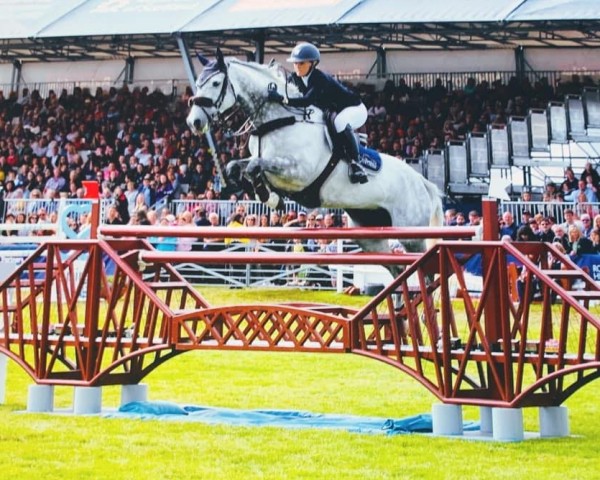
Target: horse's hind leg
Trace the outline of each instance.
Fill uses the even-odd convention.
[[[235,160],[230,160],[227,164],[225,170],[226,179],[231,183],[236,184],[242,184],[242,178],[245,173],[247,166],[251,159],[237,159]]]

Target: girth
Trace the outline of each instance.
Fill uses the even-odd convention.
[[[322,186],[339,162],[341,158],[334,150],[331,157],[323,170],[317,178],[308,186],[299,192],[288,192],[278,189],[274,189],[279,193],[290,198],[308,208],[315,208],[321,205],[320,191]],[[249,134],[258,137],[258,155],[261,156],[261,141],[263,136],[273,131],[295,124],[296,118],[292,116],[275,119],[267,122],[253,129]]]

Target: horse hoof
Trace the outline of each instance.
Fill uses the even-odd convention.
[[[266,203],[271,209],[275,209],[279,206],[280,200],[280,196],[276,193],[271,191],[268,199]]]

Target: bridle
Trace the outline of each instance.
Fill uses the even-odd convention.
[[[229,79],[227,68],[219,68],[219,69],[206,78],[203,83],[196,89],[199,90],[218,74],[223,74],[224,77],[219,94],[216,100],[206,97],[193,96],[188,101],[188,105],[190,108],[194,105],[200,108],[210,123],[222,124],[235,113],[235,109],[227,118],[222,118],[222,113],[220,110],[227,93],[227,89],[230,88],[234,98],[234,102],[230,110],[238,104],[238,98],[233,85]],[[210,114],[208,113],[207,108],[214,108],[214,113]]]
[[[229,77],[227,65],[223,68],[220,68],[209,76],[198,86],[197,90],[201,90],[210,80],[218,74],[224,74],[224,79],[221,88],[216,100],[207,97],[193,96],[188,101],[189,108],[194,105],[200,108],[210,123],[218,125],[223,125],[242,108],[242,100],[236,93],[234,86]],[[237,133],[237,135],[242,135],[254,127],[254,121],[263,108],[268,102],[266,97],[256,105],[248,115],[247,119]],[[227,93],[229,87],[234,98],[234,102],[232,106],[223,112],[220,111]],[[210,114],[205,110],[209,108],[214,108],[214,113]]]

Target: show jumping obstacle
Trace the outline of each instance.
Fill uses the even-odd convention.
[[[75,413],[99,413],[102,385],[123,385],[122,402],[146,398],[146,386],[139,384],[150,372],[177,354],[198,349],[347,353],[360,354],[399,369],[419,381],[443,403],[434,407],[434,433],[459,435],[462,431],[462,405],[481,406],[482,430],[501,440],[523,439],[522,407],[540,407],[541,436],[568,435],[568,417],[562,402],[600,374],[600,319],[589,311],[591,302],[600,300],[600,289],[592,278],[549,244],[469,240],[474,230],[450,227],[428,230],[404,228],[323,230],[124,227],[104,227],[94,230],[90,240],[52,240],[42,245],[0,285],[0,352],[17,362],[36,381],[28,396],[28,411],[53,411],[53,386],[75,386]],[[361,309],[319,304],[290,303],[213,306],[172,267],[176,262],[235,263],[395,263],[407,266],[403,272]],[[399,238],[436,237],[443,239],[422,255],[358,254],[231,254],[191,252],[157,252],[144,237],[150,236],[225,236],[256,238],[359,238],[364,235]],[[529,297],[535,278],[541,287],[541,319],[534,321],[530,302],[512,303],[506,266],[513,261],[526,267],[525,298]],[[475,256],[481,256],[483,288],[480,298],[469,297],[463,265]],[[485,238],[497,238],[496,202],[484,200]],[[560,258],[564,269],[551,270],[549,255]],[[451,296],[451,282],[455,282],[464,294],[458,299]],[[586,284],[584,290],[572,289],[575,282]]]

